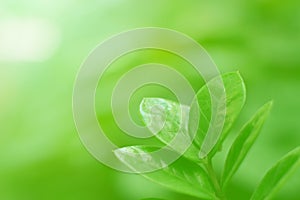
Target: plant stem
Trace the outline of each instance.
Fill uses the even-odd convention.
[[[220,200],[226,200],[226,198],[221,188],[216,174],[213,168],[212,162],[211,159],[207,158],[205,161],[204,165],[210,177],[215,189],[216,195]]]

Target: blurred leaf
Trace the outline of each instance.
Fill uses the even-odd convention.
[[[245,87],[244,82],[242,78],[238,72],[231,72],[221,76],[223,82],[226,95],[226,111],[225,120],[222,132],[219,139],[209,154],[212,157],[220,147],[222,143],[226,137],[231,127],[235,121],[244,105],[246,96],[245,91]],[[211,120],[211,112],[212,108],[211,101],[211,96],[209,90],[208,84],[213,85],[217,85],[220,81],[220,77],[218,78],[214,78],[198,91],[197,96],[198,102],[200,109],[200,119],[199,121],[197,137],[195,138],[195,142],[197,146],[202,146],[204,139],[207,135],[207,132],[210,125],[212,125]],[[222,112],[224,108],[221,107],[219,112]],[[195,123],[192,118],[190,123]],[[223,113],[219,113],[216,115],[223,115]],[[225,98],[224,96],[220,98]]]
[[[251,200],[261,200],[270,199],[273,194],[280,188],[287,179],[288,177],[294,170],[299,169],[300,165],[300,147],[297,148],[293,150],[285,156],[274,166],[269,170],[262,180],[259,185],[256,189],[251,198]]]
[[[178,192],[190,195],[201,198],[207,198],[211,199],[215,197],[214,194],[214,190],[212,186],[209,178],[206,172],[198,165],[184,158],[180,158],[173,163],[171,165],[167,166],[163,157],[159,158],[152,157],[151,153],[159,149],[155,147],[141,146],[129,146],[131,147],[126,147],[115,150],[115,155],[124,163],[131,168],[135,170],[144,168],[146,166],[153,166],[155,167],[165,165],[165,167],[161,169],[154,172],[143,174],[143,176],[155,182],[171,189]]]
[[[222,184],[224,187],[238,169],[244,159],[258,136],[263,125],[272,106],[272,102],[270,102],[266,104],[261,108],[259,110],[253,117],[250,121],[245,124],[237,138],[236,138],[229,151],[226,161],[222,177]]]

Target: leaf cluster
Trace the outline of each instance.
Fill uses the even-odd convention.
[[[257,138],[263,126],[272,106],[272,102],[269,102],[262,106],[241,129],[232,144],[227,154],[221,175],[219,178],[213,167],[212,160],[218,151],[222,151],[222,146],[245,103],[246,93],[244,82],[242,78],[238,72],[226,73],[220,77],[223,80],[226,97],[226,109],[225,120],[221,134],[210,152],[205,156],[201,156],[201,149],[206,136],[212,121],[211,116],[212,104],[208,84],[216,84],[216,78],[209,82],[198,91],[196,100],[199,106],[199,112],[193,112],[193,107],[179,104],[165,99],[155,98],[147,98],[143,100],[140,106],[140,111],[145,123],[158,139],[168,146],[173,139],[179,134],[183,134],[186,138],[191,137],[190,132],[191,128],[197,127],[197,131],[195,136],[188,139],[192,139],[191,145],[180,158],[171,164],[164,167],[160,170],[142,175],[149,179],[173,190],[182,193],[194,196],[200,199],[227,199],[224,190],[243,162]],[[272,197],[292,172],[300,166],[300,146],[286,155],[271,168],[262,179],[260,183],[254,191],[251,200],[268,199]],[[115,150],[115,155],[124,163],[133,169],[138,169],[145,166],[157,166],[164,162],[164,158],[157,158],[151,157],[151,152],[157,151],[160,147],[150,146],[129,146]],[[175,153],[181,153],[175,148],[171,146],[168,150]]]

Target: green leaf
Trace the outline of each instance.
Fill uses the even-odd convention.
[[[192,160],[198,161],[199,160],[197,155],[200,149],[192,144],[194,136],[192,136],[188,130],[189,117],[190,107],[185,105],[181,105],[178,103],[164,99],[158,98],[144,98],[140,105],[140,112],[142,116],[145,123],[151,132],[154,133],[157,138],[165,144],[170,146],[173,150],[181,154],[185,152],[184,156]]]
[[[207,134],[208,128],[211,123],[211,98],[208,85],[219,85],[220,77],[213,79],[200,89],[197,94],[197,102],[200,107],[194,105],[190,108],[189,106],[181,105],[177,103],[163,99],[157,98],[144,98],[140,106],[140,111],[145,123],[151,131],[159,140],[168,145],[179,134],[181,134],[182,145],[177,144],[172,146],[174,150],[180,153],[185,151],[184,156],[196,162],[200,161],[199,155],[200,149]],[[233,73],[228,73],[221,76],[226,93],[226,111],[225,122],[220,139],[215,145],[219,147],[224,139],[243,106],[245,101],[245,88],[243,80],[238,72],[231,72]],[[193,135],[195,129],[198,129],[196,135]],[[217,113],[217,116],[221,117],[222,113]],[[191,144],[187,150],[186,149],[187,144]],[[219,109],[224,111],[224,107]]]
[[[206,149],[211,150],[208,155],[211,157],[219,150],[223,142],[227,136],[229,131],[239,114],[244,105],[246,97],[245,87],[244,82],[242,78],[238,72],[231,72],[221,76],[224,86],[226,96],[222,95],[219,97],[213,97],[218,98],[220,106],[217,111],[216,117],[225,117],[224,124],[216,124],[221,122],[218,120],[212,121],[211,110],[212,112],[211,98],[209,90],[209,85],[216,85],[220,84],[220,77],[214,78],[198,91],[197,96],[198,104],[200,108],[200,120],[199,120],[197,137],[195,138],[195,142],[197,146],[201,146],[203,151],[203,142],[207,136],[210,125],[212,129],[210,134],[214,134],[216,132],[212,127],[222,128],[223,125],[222,133],[218,136],[209,136],[212,137],[219,137],[218,141],[212,142],[210,138],[206,140],[211,147]],[[225,109],[222,104],[224,100],[226,105]],[[190,121],[193,121],[192,115]],[[191,109],[193,111],[193,105]],[[205,155],[209,152],[205,152]],[[221,94],[225,92],[220,92]],[[222,89],[222,87],[219,88]]]
[[[247,122],[240,132],[238,136],[235,140],[230,149],[226,159],[225,165],[222,176],[222,185],[225,186],[232,177],[239,167],[257,138],[265,121],[272,106],[272,102],[269,102],[263,106],[259,110],[253,117],[249,122]]]
[[[189,107],[175,102],[160,98],[144,98],[140,105],[140,112],[142,116],[145,123],[151,132],[155,134],[163,143],[168,144],[176,136],[179,131],[183,131],[187,132],[187,126],[189,118]]]
[[[166,165],[162,169],[142,175],[155,182],[175,191],[186,194],[201,198],[206,198],[210,199],[215,198],[214,191],[213,187],[207,174],[200,166],[193,162],[189,160],[182,157],[174,162],[170,165],[165,164],[165,160],[162,155],[160,158],[152,156],[152,152],[159,150],[157,147],[139,146],[129,146],[131,147],[126,147],[115,150],[115,154],[118,158],[121,161],[131,168],[137,171],[146,168],[150,166],[156,167]]]
[[[264,177],[254,192],[251,198],[251,200],[263,200],[270,199],[274,194],[283,184],[292,173],[294,170],[299,169],[300,165],[300,147],[297,148],[293,150],[285,156],[270,169]]]

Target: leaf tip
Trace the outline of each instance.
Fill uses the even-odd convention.
[[[125,149],[127,149],[125,146],[124,148],[120,148],[113,150],[112,151],[115,156],[119,159],[123,156],[121,155],[125,155],[124,154],[127,150]]]
[[[269,113],[272,108],[274,103],[274,101],[272,100],[268,101],[270,102],[264,103],[266,104],[262,107],[267,110],[268,110]]]

